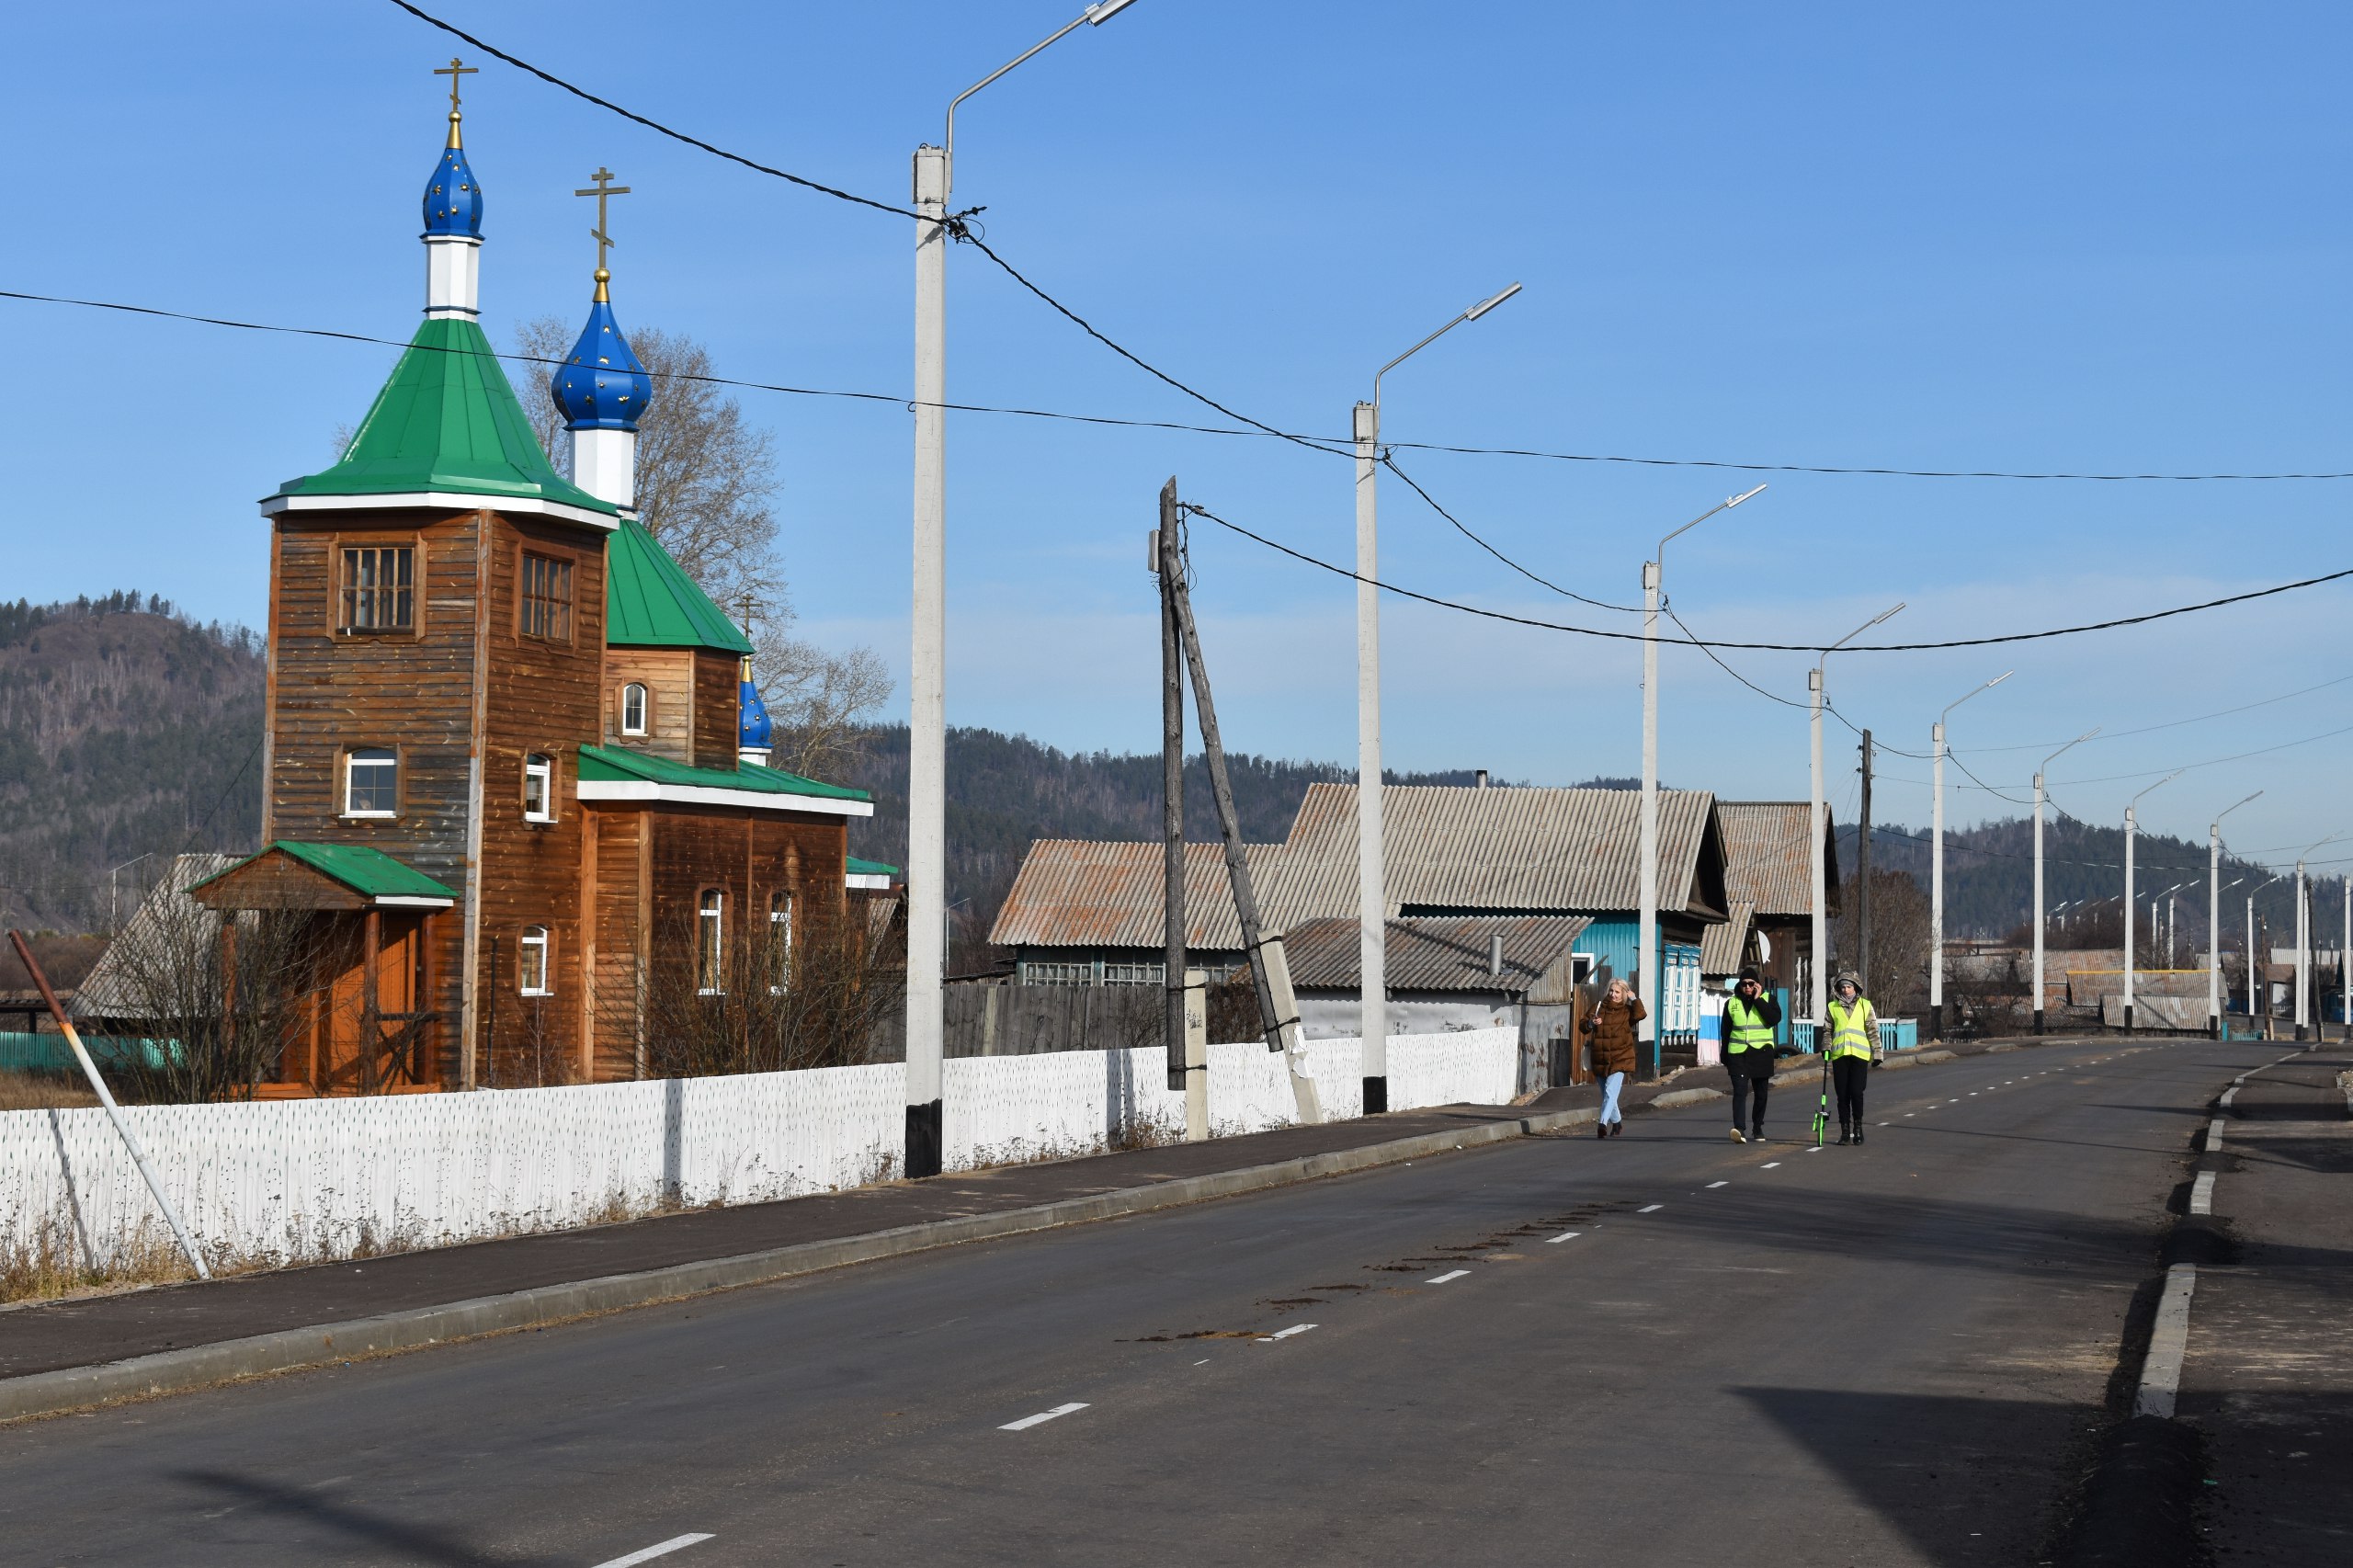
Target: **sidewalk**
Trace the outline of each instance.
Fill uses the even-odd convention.
[[[637,1221],[0,1310],[0,1420],[543,1324],[935,1247],[1135,1213],[1452,1152],[1507,1139],[1591,1127],[1600,1097],[1595,1085],[1552,1090],[1526,1107],[1457,1106],[891,1184],[770,1203],[686,1212]],[[1727,1088],[1722,1069],[1709,1066],[1625,1089],[1620,1104],[1635,1113],[1715,1099]],[[1918,1066],[1988,1050],[1991,1043],[1903,1053]],[[1785,1100],[1773,1123],[1785,1131],[1804,1124],[1813,1107]],[[1816,1076],[1816,1059],[1802,1056],[1783,1063],[1784,1086]]]
[[[2353,1072],[2353,1051],[2334,1041],[2250,1074],[2217,1115],[2222,1139],[2208,1201],[2225,1239],[2219,1257],[2199,1263],[2177,1413],[2204,1436],[2207,1480],[2204,1536],[2219,1561],[2282,1563],[2353,1562],[2353,1223],[2345,1202],[2353,1168],[2353,1120],[2348,1120],[2346,1074]]]

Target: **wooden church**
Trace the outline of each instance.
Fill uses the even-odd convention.
[[[710,994],[780,978],[728,972],[747,921],[783,945],[843,915],[847,819],[872,813],[867,794],[765,767],[770,722],[750,677],[750,642],[675,562],[632,511],[633,449],[654,385],[623,337],[609,302],[601,210],[594,299],[583,334],[551,384],[570,432],[573,480],[554,470],[477,320],[483,196],[463,152],[454,88],[447,144],[425,194],[426,316],[340,460],[325,472],[289,481],[260,504],[271,528],[264,849],[190,891],[213,911],[313,911],[318,969],[266,1095],[456,1088],[517,1080],[495,1066],[528,1033],[537,1081],[599,1081],[646,1074],[649,992],[667,975]]]

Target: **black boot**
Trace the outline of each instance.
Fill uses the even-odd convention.
[[[1845,1146],[1853,1142],[1854,1139],[1852,1129],[1848,1122],[1842,1120],[1840,1124],[1840,1133],[1837,1142],[1840,1146]]]
[[[1756,1143],[1762,1143],[1766,1141],[1761,1119],[1753,1122],[1749,1136],[1749,1142]]]
[[[1859,1145],[1864,1142],[1864,1132],[1862,1125],[1859,1120],[1855,1126],[1852,1137],[1853,1144]]]

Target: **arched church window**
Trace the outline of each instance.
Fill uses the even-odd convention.
[[[620,733],[626,736],[644,736],[648,732],[648,691],[642,683],[631,682],[623,687],[620,696]]]

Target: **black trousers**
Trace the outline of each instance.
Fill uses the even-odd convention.
[[[1768,1076],[1751,1079],[1745,1073],[1735,1070],[1730,1074],[1733,1121],[1733,1126],[1762,1129],[1772,1079]],[[1748,1106],[1753,1092],[1754,1099],[1753,1119]]]
[[[1860,1125],[1864,1117],[1864,1096],[1870,1062],[1865,1058],[1844,1056],[1836,1059],[1831,1065],[1839,1120],[1842,1125]]]

